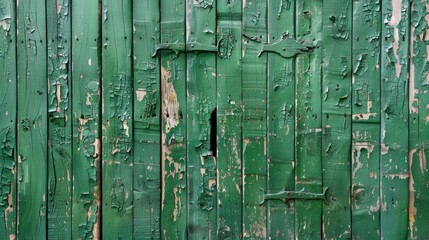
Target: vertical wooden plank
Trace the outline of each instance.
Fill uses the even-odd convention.
[[[100,36],[99,29],[100,25],[99,16],[99,0],[90,0],[88,1],[73,1],[71,5],[72,13],[72,92],[73,148],[73,196],[72,219],[72,239],[96,239],[100,237],[100,214],[101,210],[100,201],[100,177],[98,173],[100,169],[99,165],[101,145],[100,142],[100,113],[101,107],[100,68],[99,53],[101,52],[100,45]]]
[[[133,233],[132,207],[133,201],[133,173],[132,169],[133,163],[133,126],[132,122],[133,112],[132,90],[133,86],[132,75],[132,1],[102,0],[102,7],[102,112],[102,197],[103,202],[102,209],[102,236],[107,239],[131,238]]]
[[[187,239],[216,239],[216,212],[215,208],[216,202],[216,126],[216,57],[217,53],[216,44],[216,1],[200,1],[186,0],[186,47],[187,53],[186,57],[187,71],[186,77],[187,83],[187,148],[187,205]],[[203,49],[211,46],[214,52],[198,51],[199,48]]]
[[[134,130],[134,161],[133,170],[134,174],[133,201],[133,237],[136,239],[160,239],[160,188],[161,184],[160,173],[161,150],[160,143],[161,136],[160,119],[160,79],[159,57],[151,57],[155,50],[155,44],[160,42],[159,15],[159,2],[151,0],[133,0],[133,24],[134,29],[133,36],[133,57],[134,90],[133,94],[134,108],[133,122]]]
[[[241,71],[242,67],[241,56],[241,20],[242,18],[241,14],[242,6],[241,1],[229,1],[217,0],[217,28],[218,40],[217,75],[217,183],[217,239],[237,239],[242,238],[242,181],[242,147],[242,84]]]
[[[322,115],[321,94],[322,78],[321,74],[322,54],[322,48],[315,48],[313,51],[306,54],[301,54],[296,57],[296,90],[295,94],[296,108],[295,112],[296,116],[295,145],[296,166],[295,175],[296,177],[295,190],[299,191],[302,190],[317,193],[322,193]],[[296,39],[304,44],[320,45],[321,40],[322,22],[322,1],[299,0],[296,4]],[[315,239],[320,238],[322,230],[321,228],[322,214],[322,201],[316,201],[295,200],[295,236],[299,239]]]
[[[186,233],[186,216],[187,212],[186,183],[186,137],[187,131],[186,124],[187,120],[186,103],[186,58],[184,53],[165,50],[161,54],[161,84],[162,144],[162,190],[161,236],[165,239],[185,239]],[[169,0],[161,0],[160,4],[161,22],[161,43],[170,44],[174,47],[185,49],[185,0],[178,0],[173,3]]]
[[[371,1],[353,1],[353,30],[352,47],[353,51],[352,86],[352,174],[352,190],[351,194],[352,214],[352,239],[375,239],[380,238],[380,178],[379,174],[380,160],[380,147],[379,143],[380,137],[380,49],[381,5],[380,1]]]
[[[323,53],[322,74],[322,124],[323,128],[322,139],[323,185],[329,188],[327,194],[327,199],[323,208],[323,237],[328,239],[351,238],[350,186],[351,140],[351,55],[352,21],[352,1],[333,0],[323,2],[323,16],[322,23],[323,27],[322,42]]]
[[[266,154],[267,132],[267,86],[266,75],[267,77],[266,64],[267,56],[264,52],[259,58],[260,42],[267,42],[266,13],[266,1],[261,1],[249,0],[243,2],[243,18],[242,23],[243,33],[242,59],[243,63],[242,74],[243,107],[244,111],[243,134],[243,224],[243,237],[246,239],[263,238],[267,238],[266,223],[266,204],[260,206],[260,203],[263,199],[263,192],[260,190],[266,188],[266,179],[267,161]]]
[[[285,59],[277,53],[272,52],[268,53],[267,68],[267,120],[267,129],[268,133],[267,144],[267,186],[270,191],[280,191],[284,189],[294,190],[295,186],[294,163],[295,101],[295,63],[294,58]],[[287,38],[295,38],[295,1],[273,0],[267,0],[267,21],[268,37],[263,41],[270,45],[278,42]],[[275,239],[293,239],[295,222],[294,213],[294,201],[292,200],[285,203],[281,201],[275,200],[267,202],[267,222],[268,238]]]
[[[49,124],[48,129],[48,136],[49,140],[48,149],[48,239],[67,239],[71,238],[71,172],[72,157],[71,134],[71,109],[69,64],[71,37],[70,27],[69,0],[55,1],[57,0],[48,0],[46,9],[47,13],[47,33],[48,55],[48,82],[49,86],[48,99]]]
[[[16,38],[15,3],[11,0],[0,1],[0,17],[1,21],[0,38],[0,114],[0,167],[1,171],[0,200],[0,239],[12,239],[16,238],[16,147],[16,121],[17,101],[16,94],[17,90],[16,67]]]
[[[410,36],[410,47],[409,98],[409,177],[409,195],[408,212],[409,230],[408,239],[423,239],[429,237],[429,220],[427,216],[429,209],[429,189],[427,183],[429,178],[428,169],[426,161],[428,154],[428,143],[429,139],[428,132],[429,128],[427,124],[429,120],[429,89],[428,85],[429,81],[428,75],[429,69],[428,60],[429,54],[427,44],[429,26],[427,17],[429,6],[428,1],[424,0],[418,0],[411,3]]]
[[[46,34],[46,10],[44,2],[29,1],[17,2],[17,35],[18,43],[17,50],[18,58],[17,62],[18,84],[18,161],[18,232],[17,237],[20,239],[46,239],[46,234],[47,174],[47,145],[48,141],[47,118],[47,97],[48,87],[47,83]]]
[[[386,0],[382,2],[382,19],[384,19],[382,29],[381,74],[381,141],[380,139],[381,148],[381,238],[388,239],[398,238],[403,239],[407,237],[408,215],[408,183],[409,179],[408,162],[408,70],[409,36],[409,1]]]

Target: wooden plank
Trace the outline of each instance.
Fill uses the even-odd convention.
[[[100,67],[99,54],[101,51],[99,27],[100,27],[98,12],[99,5],[97,0],[92,0],[88,1],[75,1],[71,4],[72,20],[72,89],[73,153],[73,195],[72,218],[72,239],[96,239],[100,237],[101,187],[101,180],[99,175],[100,167],[100,152],[101,148],[100,139],[101,90],[100,85]]]
[[[48,82],[49,86],[48,99],[48,142],[48,236],[49,239],[62,239],[71,238],[71,190],[72,186],[71,177],[72,170],[71,119],[71,101],[70,92],[71,85],[69,67],[70,58],[71,34],[69,0],[55,1],[57,0],[49,0],[46,6],[47,18],[48,72]]]
[[[134,174],[133,209],[133,237],[137,239],[160,239],[160,213],[161,215],[160,196],[161,177],[160,175],[161,147],[160,143],[161,135],[160,120],[161,122],[160,109],[160,78],[159,57],[152,58],[151,56],[155,50],[155,44],[160,42],[159,15],[159,2],[151,0],[133,0],[133,24],[134,28],[133,37],[133,59],[134,91],[133,95],[134,107],[133,123],[134,129],[134,161],[133,170]]]
[[[322,115],[321,94],[322,78],[321,74],[322,60],[322,48],[315,48],[313,51],[306,54],[301,54],[296,57],[296,90],[295,94],[296,102],[295,117],[296,115],[295,146],[296,167],[295,174],[296,178],[295,183],[295,191],[305,190],[309,192],[322,193]],[[321,42],[322,20],[322,2],[318,1],[301,0],[296,2],[296,39],[306,44],[317,44]],[[318,201],[295,200],[295,237],[299,239],[315,239],[320,238],[322,231],[321,227],[322,215],[322,202]]]
[[[323,2],[322,37],[323,60],[322,67],[322,128],[323,126],[322,141],[323,183],[324,187],[328,187],[327,198],[323,207],[323,237],[328,239],[351,238],[351,211],[349,203],[350,196],[351,130],[351,49],[352,27],[352,1],[332,0],[334,1]]]
[[[17,100],[16,95],[17,91],[16,64],[16,21],[15,23],[16,11],[14,1],[10,0],[0,1],[0,17],[2,25],[0,31],[0,87],[0,124],[0,167],[1,171],[0,196],[0,239],[12,239],[16,238],[16,183],[16,137],[17,133],[16,128],[17,121],[16,117],[17,111]]]
[[[133,98],[131,94],[133,88],[132,73],[132,1],[102,0],[102,102],[102,198],[103,202],[102,209],[102,221],[103,225],[102,236],[107,239],[131,238],[133,233],[132,209],[133,205],[133,173],[132,169],[133,163]]]
[[[408,184],[409,179],[408,162],[408,78],[409,28],[409,1],[396,1],[388,0],[382,2],[382,19],[384,19],[382,27],[381,74],[381,138],[380,142],[381,146],[381,217],[381,238],[388,239],[398,238],[403,239],[407,237],[408,215]]]
[[[46,234],[47,176],[47,147],[48,143],[47,116],[47,98],[48,86],[47,82],[46,13],[46,9],[44,4],[39,4],[35,1],[26,1],[17,4],[17,38],[18,42],[17,51],[18,99],[18,151],[18,223],[17,227],[18,231],[17,237],[20,239],[46,239]]]
[[[427,124],[429,119],[429,102],[428,71],[429,73],[427,42],[427,33],[428,25],[427,18],[429,5],[427,1],[419,0],[411,2],[410,37],[410,67],[409,74],[410,78],[409,87],[409,165],[409,196],[408,211],[409,226],[408,239],[425,239],[429,234],[427,211],[429,211],[429,189],[427,184],[429,176],[426,161],[428,154],[428,147],[429,137],[427,133],[429,129]]]
[[[161,164],[162,178],[161,199],[162,203],[161,220],[161,236],[165,239],[185,239],[186,233],[186,218],[187,212],[186,183],[186,138],[187,130],[186,125],[187,119],[186,96],[186,58],[185,54],[166,50],[161,53],[161,104],[162,124],[162,157]],[[185,39],[185,0],[178,0],[173,3],[168,0],[161,0],[160,4],[161,22],[161,43],[179,44],[181,48],[184,47]]]
[[[241,146],[242,140],[242,85],[241,70],[242,66],[241,61],[241,10],[242,8],[241,1],[236,1],[228,3],[224,1],[217,1],[217,29],[219,50],[217,60],[217,152],[217,194],[218,198],[217,207],[217,239],[238,239],[242,237],[242,208],[241,204],[242,198],[242,150]]]
[[[379,174],[380,160],[380,147],[379,143],[380,137],[380,38],[381,17],[380,10],[381,5],[380,1],[353,1],[353,25],[352,50],[353,48],[352,89],[352,180],[351,205],[352,211],[352,239],[373,239],[380,238],[380,178]]]
[[[186,33],[187,53],[186,57],[187,71],[186,75],[187,85],[187,110],[188,114],[187,129],[187,201],[188,205],[187,212],[187,238],[192,239],[216,239],[216,212],[215,207],[217,198],[216,193],[216,120],[217,115],[216,110],[216,57],[217,53],[216,48],[216,3],[213,1],[200,1],[186,0]],[[200,44],[204,46],[209,46],[214,47],[215,52],[198,51],[194,52],[195,48],[198,48]]]
[[[267,42],[266,13],[266,1],[261,1],[250,0],[243,2],[242,19],[243,36],[242,39],[242,60],[243,64],[242,71],[242,83],[244,116],[243,129],[243,180],[243,238],[247,239],[262,238],[267,238],[266,219],[266,204],[260,206],[260,203],[263,199],[263,192],[260,190],[266,188],[266,181],[267,159],[266,153],[267,133],[267,102],[267,86],[266,75],[267,77],[266,64],[267,56],[264,52],[259,58],[260,42]]]
[[[267,87],[267,129],[268,133],[267,144],[267,186],[270,191],[280,191],[284,189],[294,190],[295,186],[294,162],[295,156],[294,152],[295,128],[295,63],[294,58],[285,59],[277,53],[272,52],[268,53],[267,68],[267,78],[268,82]],[[267,21],[268,37],[264,42],[267,44],[273,44],[287,38],[295,38],[295,1],[273,0],[267,0]],[[294,211],[294,201],[292,200],[285,203],[281,201],[276,200],[267,202],[267,237],[274,239],[293,239],[295,222]]]

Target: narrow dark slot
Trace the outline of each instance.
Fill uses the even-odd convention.
[[[210,150],[211,150],[214,157],[216,158],[217,156],[217,108],[215,108],[212,112],[210,116]]]

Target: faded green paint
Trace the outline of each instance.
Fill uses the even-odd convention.
[[[46,239],[46,232],[47,178],[47,150],[48,140],[47,119],[48,113],[47,94],[48,90],[46,65],[47,67],[46,50],[46,10],[44,4],[39,4],[35,1],[26,1],[20,3],[17,7],[17,66],[18,88],[18,110],[17,115],[18,119],[17,152],[18,167],[17,171],[18,177],[18,222],[17,227],[18,231],[17,238],[22,239]]]
[[[409,193],[408,210],[409,228],[408,239],[423,239],[429,236],[429,221],[427,215],[429,208],[429,195],[427,182],[429,177],[427,163],[429,134],[428,136],[429,105],[428,78],[429,69],[428,60],[428,48],[427,37],[429,24],[427,19],[429,4],[427,0],[418,0],[412,2],[411,8],[410,31],[410,45],[409,98],[409,163]]]
[[[283,189],[294,190],[294,157],[295,107],[295,58],[285,59],[280,55],[269,51],[267,63],[267,128],[268,134],[267,143],[267,181],[268,191],[278,191]],[[268,36],[263,50],[277,43],[291,40],[294,41],[295,33],[295,3],[291,1],[277,0],[267,0]],[[283,202],[274,200],[267,202],[267,235],[274,239],[294,239],[294,201]],[[295,51],[287,49],[284,51],[281,49],[280,51],[290,53]]]
[[[133,232],[133,168],[133,118],[132,113],[133,109],[132,56],[132,1],[102,0],[102,7],[102,105],[102,219],[102,223],[109,228],[102,228],[102,238],[107,239],[117,239],[123,236],[132,236]]]
[[[243,206],[243,239],[267,238],[266,222],[267,216],[267,209],[266,204],[260,205],[263,195],[261,190],[266,189],[267,161],[266,149],[267,139],[267,83],[266,79],[267,73],[266,65],[267,59],[267,54],[263,53],[260,57],[256,57],[260,49],[260,42],[267,42],[266,13],[266,2],[262,2],[253,0],[243,2],[242,31],[242,39],[243,43],[242,48],[242,73],[243,109],[244,109],[242,149],[243,159]]]
[[[387,0],[382,2],[382,16],[383,22],[381,34],[383,41],[381,47],[381,132],[380,140],[381,148],[380,168],[381,204],[381,238],[388,239],[404,239],[407,237],[408,221],[408,195],[409,177],[408,154],[408,77],[409,35],[409,1],[403,1]]]
[[[212,129],[213,124],[216,127],[216,54],[204,51],[198,52],[190,52],[186,54],[187,106],[187,182],[187,189],[188,193],[187,198],[187,238],[192,239],[216,239],[216,213],[215,208],[217,200],[216,181],[216,155],[212,135],[216,133],[216,128]],[[216,46],[216,3],[207,1],[197,2],[191,0],[186,0],[186,19],[187,33],[186,40],[187,52],[192,50],[197,44],[203,46],[210,46],[202,49],[208,48],[211,46]]]
[[[160,42],[159,15],[159,2],[151,0],[133,0],[133,24],[134,29],[133,38],[133,44],[134,66],[133,70],[134,78],[134,90],[133,94],[134,108],[133,122],[134,130],[134,164],[133,170],[134,174],[133,199],[133,238],[138,239],[160,239],[160,216],[161,212],[160,199],[160,187],[161,183],[160,166],[161,157],[160,153],[161,149],[160,141],[161,135],[160,121],[161,117],[160,110],[160,79],[159,57],[153,59],[150,55],[154,52],[155,44]]]
[[[48,129],[48,214],[48,233],[47,235],[49,239],[62,239],[71,238],[71,196],[72,192],[71,171],[72,163],[71,122],[71,103],[70,92],[71,84],[69,71],[71,38],[71,31],[69,10],[69,0],[64,0],[60,1],[50,0],[47,3],[47,36],[48,58],[48,82],[49,86],[48,99],[49,124]]]
[[[186,80],[186,55],[182,53],[177,54],[168,50],[161,51],[161,94],[162,134],[161,142],[162,146],[161,173],[162,173],[161,202],[162,206],[161,217],[161,236],[165,239],[185,239],[188,201],[187,203],[186,158],[187,133]],[[185,0],[178,0],[173,3],[169,0],[161,0],[160,4],[161,22],[161,42],[166,44],[170,43],[185,44]]]
[[[241,180],[242,172],[242,87],[241,69],[242,67],[241,56],[241,21],[242,17],[241,12],[242,6],[240,1],[230,1],[229,5],[226,1],[217,0],[217,35],[219,51],[217,58],[217,126],[217,222],[217,239],[240,239],[242,236],[242,210],[241,206],[242,194],[242,184]]]
[[[16,196],[16,144],[17,136],[16,127],[17,102],[16,95],[17,91],[16,64],[16,24],[14,20],[16,16],[13,1],[9,0],[0,1],[0,19],[1,23],[0,34],[0,123],[0,167],[1,171],[0,198],[0,239],[13,239],[16,235]]]
[[[351,173],[352,179],[351,197],[352,219],[352,239],[376,239],[380,237],[380,175],[379,171],[380,163],[380,145],[378,144],[380,137],[380,48],[381,39],[380,37],[381,17],[381,5],[379,1],[371,1],[359,1],[353,2],[353,31],[352,42],[353,46],[352,75],[352,165]]]
[[[322,149],[323,187],[329,187],[327,198],[323,207],[323,221],[322,225],[324,238],[330,239],[351,238],[351,211],[349,202],[350,198],[351,132],[351,62],[352,58],[351,54],[352,24],[352,1],[333,0],[323,2],[322,10],[323,14],[322,19],[322,92]]]
[[[301,54],[296,57],[296,85],[295,102],[296,106],[295,113],[296,114],[295,147],[296,168],[295,173],[296,180],[295,185],[295,190],[304,190],[309,192],[320,193],[322,189],[322,120],[321,90],[322,82],[321,70],[322,58],[322,48],[316,48],[313,52],[306,54]],[[297,40],[316,45],[320,43],[320,34],[322,30],[322,3],[318,1],[301,0],[296,2],[296,36]],[[295,237],[299,239],[313,239],[320,238],[322,231],[321,227],[322,215],[322,201],[315,201],[295,200]]]
[[[99,29],[100,25],[98,13],[98,0],[89,0],[87,1],[75,1],[71,4],[72,24],[72,49],[71,54],[72,86],[71,97],[72,95],[73,147],[72,155],[73,163],[72,180],[73,184],[72,227],[72,239],[93,239],[100,236],[100,214],[101,210],[100,199],[100,157],[101,141],[100,137],[101,103],[100,64],[99,58],[100,46],[100,38]]]

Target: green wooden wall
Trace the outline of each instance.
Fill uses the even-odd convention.
[[[427,239],[429,235],[429,134],[429,0],[101,0],[0,0],[0,239],[386,239]]]

